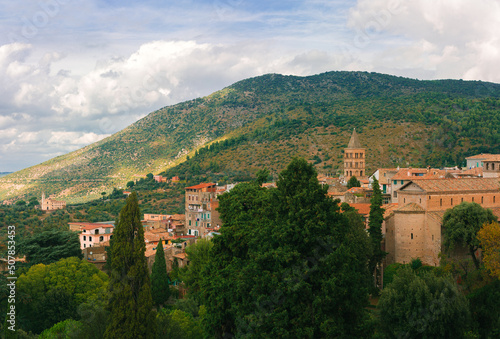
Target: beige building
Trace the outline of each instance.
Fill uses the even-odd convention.
[[[354,129],[350,140],[348,146],[344,151],[344,180],[347,182],[352,176],[356,176],[357,179],[359,179],[366,176],[365,165],[365,149],[362,147],[355,129]]]
[[[486,208],[490,208],[496,216],[500,215],[500,183],[498,179],[474,178],[463,178],[459,179],[413,179],[398,190],[399,208],[392,209],[385,219],[385,250],[389,253],[386,259],[387,264],[396,262],[401,263],[408,263],[415,258],[420,258],[424,264],[435,266],[439,264],[439,255],[442,245],[442,219],[446,210],[454,207],[463,202],[475,202]]]
[[[53,200],[49,198],[45,198],[45,194],[43,193],[42,192],[41,206],[41,210],[48,211],[62,209],[66,208],[66,202]]]
[[[491,155],[491,156],[484,160],[483,163],[484,163],[483,170],[483,177],[486,178],[500,178],[500,155]]]
[[[186,221],[185,226],[187,230],[187,235],[204,236],[207,232],[207,228],[212,228],[212,215],[213,211],[212,206],[212,201],[216,199],[217,188],[215,183],[203,183],[201,184],[185,188],[185,213]]]

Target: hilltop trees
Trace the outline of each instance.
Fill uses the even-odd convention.
[[[210,335],[217,337],[297,337],[306,338],[329,337],[353,337],[366,335],[366,307],[370,280],[367,265],[369,250],[368,239],[361,223],[351,223],[349,218],[340,213],[337,203],[326,196],[326,190],[318,183],[315,169],[303,159],[294,159],[280,175],[276,189],[263,189],[256,182],[237,185],[232,191],[221,196],[219,209],[224,225],[221,229],[221,235],[214,238],[209,262],[203,272],[201,286],[202,300],[206,307],[205,325]]]
[[[151,278],[151,293],[154,304],[158,306],[163,305],[168,299],[170,295],[169,279],[168,277],[165,256],[161,238],[156,248],[155,261],[153,264]]]
[[[155,334],[154,314],[152,310],[152,301],[149,275],[145,255],[144,231],[140,220],[140,212],[137,200],[137,196],[134,191],[127,199],[126,204],[120,213],[113,235],[113,242],[111,250],[112,258],[108,306],[110,313],[110,320],[105,333],[105,338],[153,338]]]
[[[479,269],[480,264],[475,252],[480,248],[480,243],[477,238],[477,234],[483,224],[494,222],[498,218],[494,216],[491,210],[482,208],[480,204],[474,203],[464,202],[452,209],[446,211],[443,217],[444,237],[444,245],[446,250],[453,250],[457,245],[465,247],[469,252],[476,268]]]

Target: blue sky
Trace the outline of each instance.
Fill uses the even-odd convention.
[[[500,82],[500,71],[497,66],[500,55],[500,3],[495,0],[446,0],[256,1],[242,0],[114,1],[79,0],[26,0],[21,2],[0,0],[0,171],[14,171],[37,164],[56,156],[75,150],[118,131],[156,109],[211,93],[242,79],[267,73],[307,75],[334,70],[354,70],[373,71],[422,79],[469,79]]]

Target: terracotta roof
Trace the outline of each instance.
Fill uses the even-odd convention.
[[[483,153],[482,154],[474,155],[475,156],[466,157],[467,160],[480,159],[486,159],[493,154]]]
[[[81,226],[82,231],[83,230],[92,230],[98,228],[114,228],[114,226],[113,224],[93,223],[89,223],[81,222],[83,223],[77,222],[70,222],[69,225],[72,225]]]
[[[365,190],[365,188],[359,187],[353,187],[349,189],[346,191],[354,194],[357,193],[363,193]]]
[[[368,215],[370,212],[370,204],[368,203],[350,203],[349,205],[357,210],[359,214],[364,215]]]
[[[203,183],[193,186],[184,188],[187,189],[200,189],[209,187],[213,186],[217,186],[216,185],[215,183]]]
[[[186,259],[186,255],[187,256],[185,252],[181,252],[183,253],[179,253],[172,256],[180,259]]]
[[[444,178],[447,172],[437,169],[433,169],[411,168],[403,168],[398,171],[390,180],[402,180],[425,179],[433,179]],[[414,174],[416,174],[423,174],[420,176]]]
[[[488,157],[488,158],[483,161],[485,162],[491,162],[491,161],[495,162],[499,162],[500,160],[500,154],[495,154],[497,155],[492,155]]]
[[[468,175],[481,176],[482,178],[483,174],[483,168],[481,167],[477,167],[467,170],[461,172],[456,174],[458,176]]]
[[[347,147],[349,149],[362,149],[362,147],[357,134],[354,127],[349,143]]]
[[[394,213],[394,210],[398,208],[398,203],[392,203],[384,205],[382,207],[384,210],[384,219],[388,217]]]
[[[419,205],[415,203],[410,203],[405,205],[404,205],[396,209],[398,211],[402,211],[419,212],[423,212],[425,211],[424,208]]]
[[[450,179],[414,179],[410,181],[426,192],[446,192],[469,191],[496,191],[500,190],[500,180],[497,178],[454,178]]]

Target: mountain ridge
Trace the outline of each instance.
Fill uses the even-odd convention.
[[[287,75],[269,74],[242,80],[207,96],[160,108],[115,134],[83,148],[0,178],[0,200],[39,195],[43,191],[76,202],[98,198],[101,192],[122,186],[136,175],[179,172],[189,174],[206,170],[233,171],[241,170],[251,172],[264,165],[274,171],[281,169],[291,156],[303,156],[312,161],[320,172],[336,173],[340,170],[342,146],[348,142],[350,130],[355,126],[360,133],[361,141],[373,153],[368,160],[372,169],[378,166],[438,164],[441,155],[445,162],[455,162],[466,153],[478,151],[498,152],[499,131],[494,128],[494,121],[500,122],[500,85],[476,81],[446,80],[417,80],[376,73],[338,71],[303,77]],[[201,157],[196,151],[213,147],[226,140],[237,140],[239,147],[227,146],[226,153],[219,153],[209,161]],[[182,169],[191,165],[198,158],[200,169]],[[403,139],[407,145],[402,148],[399,144]],[[255,154],[260,154],[263,159],[256,159]]]

